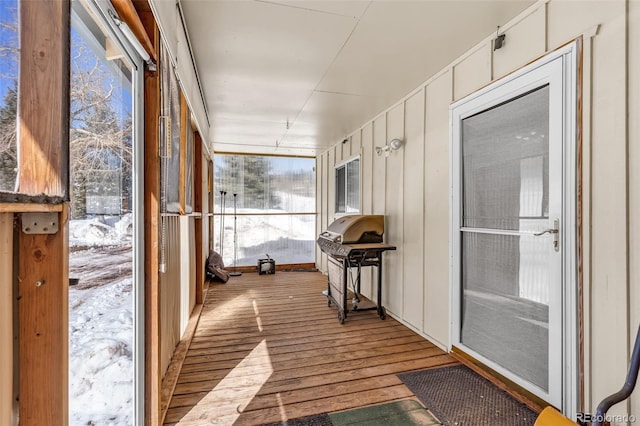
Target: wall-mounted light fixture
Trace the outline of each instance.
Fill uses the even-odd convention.
[[[385,157],[388,157],[391,152],[391,151],[395,151],[401,148],[403,144],[402,140],[395,138],[397,139],[392,139],[389,143],[381,147],[376,147],[375,149],[378,156],[385,155]]]

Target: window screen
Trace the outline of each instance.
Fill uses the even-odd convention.
[[[315,159],[265,156],[215,154],[214,159],[214,176],[215,200],[214,247],[222,256],[226,266],[256,265],[258,259],[265,258],[267,254],[279,264],[310,263],[315,262],[315,219],[316,209],[315,188]]]

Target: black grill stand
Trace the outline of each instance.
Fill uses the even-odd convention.
[[[387,250],[395,250],[396,248],[391,246],[376,244],[377,248],[367,248],[363,243],[362,248],[352,248],[347,257],[341,257],[329,256],[329,270],[327,294],[328,302],[328,306],[335,304],[338,310],[338,319],[341,324],[345,323],[348,313],[348,281],[350,268],[357,268],[357,272],[352,307],[352,311],[361,311],[376,310],[378,316],[383,320],[386,318],[386,311],[382,304],[382,253]],[[377,302],[374,307],[360,308],[356,305],[360,302],[361,280],[361,273],[362,267],[375,266],[377,269]],[[335,280],[337,272],[341,274],[339,282],[332,282],[332,278]],[[336,268],[342,269],[337,271]]]

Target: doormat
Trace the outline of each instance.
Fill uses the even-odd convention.
[[[261,426],[332,426],[333,424],[328,414],[324,413],[319,414],[307,416],[299,418],[289,420],[282,422],[269,423]]]
[[[390,403],[376,405],[328,414],[334,426],[416,426],[441,425],[434,417],[430,415],[426,409],[418,402],[413,400],[403,400]]]
[[[429,410],[445,425],[470,426],[530,426],[534,424],[537,414],[525,405],[514,398],[465,366],[457,366],[438,368],[399,374],[397,375],[404,383],[425,406]]]

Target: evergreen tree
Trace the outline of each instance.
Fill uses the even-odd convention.
[[[17,172],[17,147],[16,143],[17,111],[17,84],[14,79],[12,87],[8,88],[7,92],[3,99],[3,104],[0,108],[0,190],[7,191],[14,191]]]
[[[238,193],[238,208],[249,208],[265,210],[278,208],[280,202],[271,184],[272,179],[270,162],[268,157],[260,156],[230,155],[216,156],[215,186],[217,191],[223,190],[227,192],[227,201],[226,206],[230,207],[233,201],[229,202],[234,193]]]

